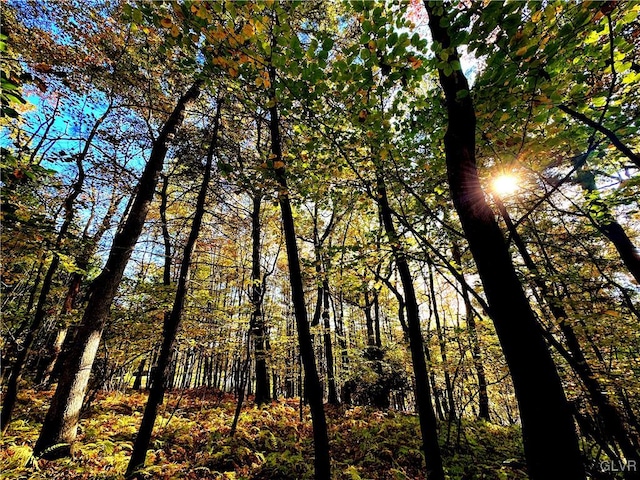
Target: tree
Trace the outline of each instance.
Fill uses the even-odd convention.
[[[189,236],[184,250],[174,302],[170,314],[166,316],[163,328],[163,339],[151,388],[140,427],[132,452],[130,461],[125,476],[129,478],[135,476],[138,469],[143,466],[157,415],[158,408],[162,403],[167,385],[171,356],[183,313],[189,280],[189,272],[191,267],[192,255],[200,230],[205,211],[205,205],[210,180],[214,154],[217,147],[220,124],[221,100],[218,96],[210,144],[206,154],[206,162],[204,168],[204,172]]]
[[[18,385],[27,356],[33,344],[36,335],[44,319],[47,299],[50,293],[54,277],[60,264],[60,256],[55,250],[59,250],[68,234],[75,212],[74,203],[82,191],[85,178],[84,164],[93,140],[100,126],[109,114],[111,109],[111,103],[104,113],[96,121],[92,128],[81,152],[77,156],[76,161],[78,176],[65,200],[64,205],[65,216],[56,239],[53,257],[43,281],[34,317],[30,325],[24,342],[20,349],[11,371],[3,401],[0,423],[4,432],[10,421],[17,396]]]
[[[390,243],[396,265],[398,269],[403,287],[411,353],[415,378],[416,405],[419,417],[426,463],[428,479],[444,479],[445,477],[438,441],[436,419],[433,409],[428,377],[428,371],[425,356],[425,347],[423,343],[418,305],[412,277],[406,257],[399,245],[401,240],[396,232],[393,222],[386,191],[382,169],[378,166],[376,170],[376,183],[377,199],[384,228]]]
[[[109,257],[103,271],[91,284],[91,295],[70,351],[66,354],[58,385],[45,419],[37,442],[34,449],[34,454],[40,456],[55,456],[68,454],[71,442],[75,439],[81,406],[86,390],[92,367],[112,301],[115,296],[126,266],[143,227],[168,148],[169,139],[180,125],[184,117],[184,111],[188,103],[199,96],[201,81],[197,80],[183,96],[178,100],[174,109],[167,119],[153,145],[148,162],[138,184],[137,191],[126,221],[114,238]]]
[[[270,103],[274,104],[269,108],[271,145],[271,165],[279,186],[278,201],[280,206],[287,252],[290,281],[300,350],[300,354],[305,372],[305,394],[311,409],[313,424],[315,457],[314,462],[316,478],[322,480],[330,478],[330,466],[329,443],[326,420],[323,402],[323,392],[319,379],[315,361],[313,345],[307,316],[303,285],[292,209],[289,197],[284,159],[282,153],[277,98],[274,91],[277,80],[275,66],[270,66],[268,70],[269,78],[272,86],[270,92]],[[272,39],[272,48],[275,43]]]
[[[564,478],[584,479],[585,475],[572,416],[556,369],[515,271],[506,245],[491,210],[484,197],[477,173],[475,153],[475,114],[467,80],[460,68],[458,52],[447,28],[449,21],[443,5],[436,5],[425,2],[436,53],[444,64],[438,68],[440,83],[445,96],[448,115],[448,125],[444,140],[449,184],[451,195],[484,286],[494,324],[510,369],[517,395],[523,427],[523,434],[528,471],[533,479],[542,479],[560,475]],[[547,434],[551,431],[555,432],[552,438]]]

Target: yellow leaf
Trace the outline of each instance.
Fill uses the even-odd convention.
[[[273,164],[274,169],[279,170],[277,169],[282,169],[285,167],[285,163],[282,161],[275,161]]]
[[[252,21],[252,25],[253,25],[255,30],[257,33],[261,33],[265,30],[265,26],[261,21],[257,20],[256,21]]]
[[[248,38],[253,36],[255,32],[253,26],[249,24],[245,24],[242,30],[243,35]]]
[[[527,52],[528,48],[529,47],[525,46],[517,50],[515,54],[517,55],[515,56],[522,56]]]
[[[232,67],[228,69],[230,70],[228,71],[230,76],[235,78],[236,77],[238,76],[238,70],[236,68]]]
[[[223,30],[219,29],[217,29],[211,34],[214,39],[219,41],[224,39],[225,37],[226,39],[226,34]]]
[[[501,122],[502,122],[508,119],[511,116],[506,112],[502,114],[499,120]]]
[[[533,23],[535,23],[539,22],[542,16],[543,11],[541,10],[537,10],[533,15],[531,19]]]
[[[172,21],[169,17],[165,17],[160,22],[162,27],[168,28],[172,27],[173,24]]]
[[[255,82],[254,82],[257,87],[259,87],[263,85],[263,78],[259,76],[257,78],[256,76]]]
[[[171,34],[174,38],[179,36],[180,32],[179,28],[175,25],[173,25],[171,29]]]

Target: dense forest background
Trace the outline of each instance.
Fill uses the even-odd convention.
[[[6,478],[429,478],[530,478],[535,479],[636,478],[640,475],[640,252],[637,247],[640,153],[640,3],[631,1],[586,2],[234,1],[11,0],[2,4],[1,68],[2,72],[2,430],[0,464]]]

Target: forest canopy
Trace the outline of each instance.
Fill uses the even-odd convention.
[[[2,391],[0,466],[9,478],[385,478],[465,479],[469,478],[596,479],[640,477],[640,249],[638,202],[640,194],[640,3],[633,1],[516,1],[140,0],[7,0],[2,7],[1,59]]]

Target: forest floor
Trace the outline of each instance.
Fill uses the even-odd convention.
[[[312,431],[310,416],[306,407],[301,412],[298,400],[280,400],[261,407],[248,403],[243,408],[235,435],[230,436],[236,401],[234,397],[208,389],[169,392],[157,421],[145,471],[149,479],[255,479],[296,480],[313,478]],[[0,441],[0,479],[122,479],[146,402],[146,394],[140,391],[97,393],[80,425],[78,440],[72,449],[72,457],[53,461],[33,462],[32,451],[52,392],[23,391],[19,398],[15,420]],[[417,418],[413,415],[364,407],[327,407],[332,459],[333,479],[424,479],[424,460],[420,448],[420,434]],[[459,426],[442,424],[440,430],[445,466],[450,479],[497,479],[514,480],[527,478],[522,469],[522,449],[519,429],[480,422],[464,422]]]

